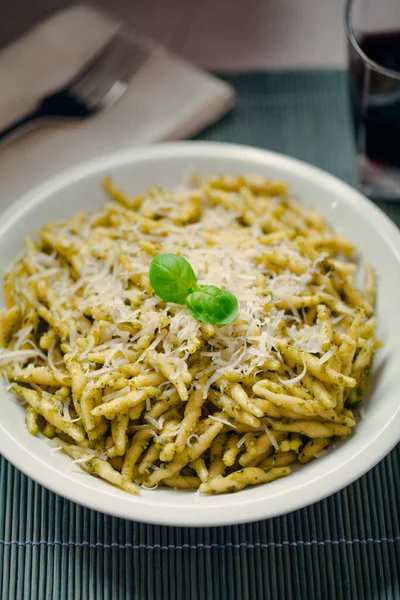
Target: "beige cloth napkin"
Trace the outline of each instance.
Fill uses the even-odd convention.
[[[58,171],[91,157],[140,144],[188,137],[219,117],[234,103],[233,90],[225,83],[175,56],[162,47],[155,44],[150,56],[132,79],[127,91],[115,105],[84,121],[47,124],[0,145],[0,211],[21,194]],[[58,13],[35,28],[0,54],[0,129],[33,108],[39,97],[65,83],[112,35],[120,24],[114,18],[86,5],[79,5]]]

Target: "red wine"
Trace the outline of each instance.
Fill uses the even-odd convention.
[[[378,72],[366,66],[357,53],[352,49],[350,59],[350,82],[354,123],[359,152],[363,152],[371,162],[390,167],[400,167],[400,31],[364,35],[357,41],[367,57],[382,67],[389,69],[398,73],[398,79]]]

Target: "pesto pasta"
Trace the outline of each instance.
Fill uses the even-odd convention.
[[[303,465],[321,454],[336,439],[349,437],[357,422],[353,410],[360,405],[367,387],[372,360],[379,343],[375,337],[376,318],[374,314],[376,283],[374,270],[367,265],[364,289],[355,285],[357,269],[353,244],[334,233],[320,214],[296,201],[285,184],[254,176],[218,176],[203,180],[196,176],[191,186],[170,190],[153,187],[141,196],[129,197],[106,178],[103,183],[109,201],[95,214],[78,213],[72,220],[44,226],[36,239],[26,238],[26,250],[13,264],[4,281],[5,310],[0,314],[0,370],[6,387],[25,402],[27,431],[48,437],[82,469],[132,494],[161,486],[210,494],[233,492],[289,475],[293,465]]]

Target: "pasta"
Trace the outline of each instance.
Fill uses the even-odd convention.
[[[48,436],[84,470],[132,494],[161,486],[210,494],[232,492],[289,475],[293,465],[307,463],[326,450],[334,439],[349,437],[356,423],[353,412],[366,390],[376,347],[374,307],[377,284],[373,268],[367,265],[364,289],[357,289],[353,244],[335,234],[319,214],[292,199],[285,184],[254,176],[219,176],[204,180],[196,177],[192,186],[168,190],[154,187],[140,197],[128,197],[106,178],[103,186],[111,200],[94,215],[79,214],[69,221],[43,227],[37,240],[27,238],[25,254],[16,260],[4,281],[5,309],[0,316],[0,369],[6,386],[26,403],[26,423],[29,434]],[[149,265],[159,253],[173,253],[189,260],[200,282],[234,293],[239,308],[235,320],[221,326],[195,319],[184,305],[163,301],[149,284]]]

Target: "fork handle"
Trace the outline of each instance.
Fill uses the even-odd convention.
[[[27,125],[33,122],[38,120],[43,117],[42,111],[38,108],[27,114],[21,118],[13,122],[0,132],[0,142],[9,136],[13,134],[17,133],[17,131],[23,128]]]

